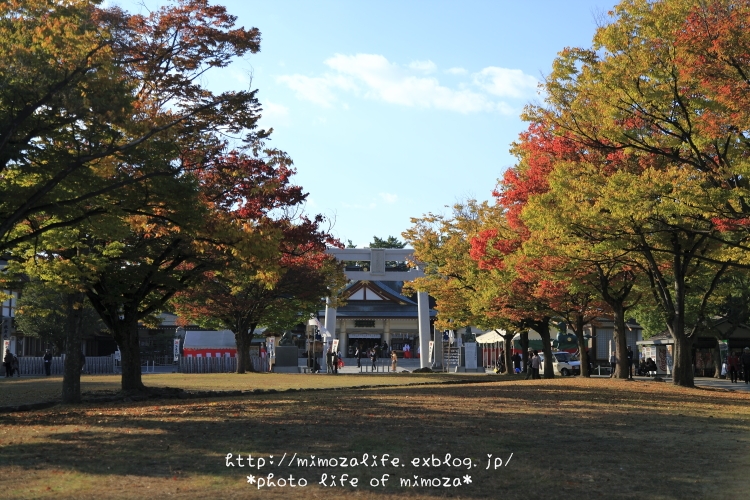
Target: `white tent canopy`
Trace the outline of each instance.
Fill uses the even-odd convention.
[[[504,340],[499,332],[504,333],[504,330],[497,330],[497,329],[488,332],[476,337],[477,343],[482,344],[487,344],[502,343]]]
[[[537,332],[531,329],[530,329],[528,333],[528,339],[531,340],[536,340],[540,341],[542,340],[541,335]],[[513,342],[521,340],[520,339],[520,334],[516,334],[513,338]]]

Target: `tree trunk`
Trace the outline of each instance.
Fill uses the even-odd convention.
[[[134,320],[127,320],[118,323],[115,338],[120,348],[121,354],[122,377],[121,378],[121,390],[125,392],[141,392],[145,391],[145,387],[142,381],[140,346],[138,332],[138,323]]]
[[[529,343],[528,336],[528,331],[526,330],[520,334],[519,342],[521,346],[522,354],[523,368],[524,372],[528,372],[530,360],[528,356]]]
[[[580,373],[582,377],[590,377],[589,368],[589,354],[587,342],[584,336],[584,318],[580,315],[576,315],[575,325],[573,326],[574,332],[577,336],[577,340],[580,356]]]
[[[677,274],[677,266],[675,263],[674,296],[674,312],[671,323],[671,332],[675,342],[674,346],[672,375],[673,379],[673,384],[686,387],[694,387],[694,371],[692,357],[692,338],[688,337],[685,332],[685,316],[686,294],[687,287],[685,283],[685,276],[683,273]]]
[[[719,340],[717,337],[716,341],[717,343],[716,348],[712,349],[713,365],[714,363],[715,371],[713,377],[716,378],[721,378],[721,356],[720,351]]]
[[[686,336],[683,331],[679,332],[673,332],[675,342],[674,346],[672,376],[674,385],[686,387],[694,387],[694,372],[692,358],[692,339]]]
[[[250,358],[250,345],[252,337],[242,333],[235,333],[235,338],[237,346],[237,368],[236,373],[241,374],[248,372],[253,372],[255,371]]]
[[[505,374],[510,374],[514,373],[512,358],[513,344],[513,334],[507,334],[503,336],[504,342],[504,348],[503,353],[505,364],[506,370]]]
[[[625,320],[624,316],[625,310],[622,302],[614,302],[609,305],[613,308],[614,334],[616,349],[617,366],[613,377],[625,379],[629,378],[629,369],[627,355],[627,341]],[[636,346],[630,346],[634,348]]]
[[[544,378],[555,378],[550,338],[549,323],[549,318],[544,318],[544,320],[535,323],[535,329],[540,335],[543,343],[544,361]]]
[[[67,295],[66,300],[67,302],[66,307],[67,311],[65,349],[66,353],[64,364],[62,399],[63,403],[68,404],[75,404],[81,402],[81,388],[80,384],[81,368],[82,340],[81,335],[83,312],[83,305],[84,295],[81,293],[72,293]]]

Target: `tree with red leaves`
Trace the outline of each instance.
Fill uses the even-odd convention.
[[[142,391],[138,326],[153,319],[175,294],[218,264],[222,255],[242,255],[246,262],[274,263],[270,256],[277,255],[281,230],[266,222],[295,219],[288,212],[305,200],[301,188],[289,185],[290,161],[281,151],[263,151],[262,141],[269,133],[255,129],[261,110],[255,91],[229,92],[216,95],[199,85],[200,79],[211,68],[226,66],[235,57],[259,51],[260,34],[257,29],[234,28],[235,17],[203,0],[181,0],[144,16],[127,14],[117,8],[99,9],[95,3],[75,0],[50,7],[49,2],[15,1],[3,3],[0,30],[13,31],[14,37],[0,37],[0,43],[10,43],[16,61],[4,67],[18,69],[0,74],[0,170],[13,172],[0,197],[0,248],[12,248],[15,262],[39,267],[36,274],[79,296],[86,295],[121,348],[123,365],[122,388],[127,391]],[[79,366],[80,337],[70,328],[64,385],[65,402],[80,401]],[[242,151],[228,153],[226,134],[244,134]],[[28,36],[37,53],[16,43]],[[296,224],[303,232],[320,219]],[[49,35],[54,27],[65,27],[58,37]],[[269,277],[280,267],[278,263],[264,271]]]
[[[266,326],[275,331],[283,331],[308,318],[320,305],[322,300],[332,295],[346,284],[342,264],[325,252],[327,245],[341,246],[339,242],[319,229],[324,220],[320,214],[312,219],[295,213],[306,197],[300,187],[288,184],[293,171],[289,158],[279,152],[264,160],[233,154],[202,166],[197,172],[205,187],[202,191],[203,200],[217,216],[212,222],[209,239],[213,242],[222,241],[222,245],[213,248],[211,267],[202,272],[194,285],[178,293],[175,302],[175,309],[184,321],[192,321],[231,330],[234,334],[237,347],[237,373],[253,371],[249,350],[257,326]]]
[[[551,356],[549,322],[554,317],[564,318],[577,334],[581,356],[583,374],[587,376],[588,358],[587,347],[582,327],[602,312],[602,304],[594,289],[581,284],[592,278],[592,270],[573,260],[559,249],[562,242],[543,232],[534,232],[523,218],[529,201],[549,190],[548,176],[560,161],[573,161],[577,153],[576,145],[554,134],[541,123],[532,123],[514,147],[514,152],[520,161],[516,166],[506,171],[503,179],[494,193],[499,207],[498,215],[472,240],[471,257],[478,261],[481,268],[497,274],[493,282],[501,283],[500,291],[494,299],[494,304],[500,314],[525,329],[532,328],[541,335],[545,352],[545,377],[553,376]]]
[[[559,218],[595,243],[595,247],[626,252],[645,276],[655,304],[659,306],[667,328],[675,340],[673,378],[676,385],[693,386],[692,340],[711,315],[712,302],[730,267],[747,267],[748,184],[746,170],[748,147],[748,115],[741,89],[747,89],[748,59],[745,49],[750,44],[746,25],[750,15],[750,2],[715,0],[699,4],[685,0],[650,2],[625,0],[611,12],[612,21],[598,29],[592,49],[566,49],[559,56],[546,83],[547,96],[543,107],[531,107],[527,116],[532,120],[553,124],[556,131],[581,144],[581,150],[593,154],[584,161],[570,162],[551,173],[552,197],[563,198],[566,206]]]

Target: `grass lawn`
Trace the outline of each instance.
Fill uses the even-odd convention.
[[[741,499],[750,488],[750,393],[675,388],[664,383],[575,378],[534,381],[487,377],[488,382],[468,385],[427,385],[278,393],[205,400],[172,400],[57,407],[39,411],[0,415],[0,445],[4,457],[0,485],[7,498],[326,498],[559,498],[727,498],[727,491]],[[261,375],[267,384],[299,388],[309,376]],[[324,377],[343,387],[370,384],[359,376]],[[348,460],[346,465],[310,467],[311,457]],[[244,467],[226,467],[226,454],[242,454]],[[435,480],[440,486],[406,486],[401,480]],[[187,379],[186,384],[222,385],[223,375],[213,382]],[[402,377],[404,381],[443,380],[438,376]],[[294,455],[309,462],[306,466],[287,464]],[[258,489],[271,473],[276,486]],[[339,486],[343,474],[359,483]],[[384,453],[401,461],[382,465]],[[178,386],[167,375],[163,385]],[[247,455],[253,455],[253,468],[247,467]],[[157,379],[150,376],[145,382],[155,386]],[[334,475],[338,486],[329,486]],[[319,485],[324,473],[326,486]]]
[[[194,374],[167,373],[142,376],[144,384],[150,387],[174,387],[192,391],[233,391],[238,390],[251,391],[255,389],[273,389],[277,390],[365,386],[369,385],[398,385],[420,383],[437,383],[447,380],[478,380],[477,377],[488,377],[484,374],[415,374],[343,375],[266,373],[228,374]],[[52,377],[42,377],[0,378],[0,406],[13,406],[21,404],[60,400],[62,389],[62,375]],[[82,375],[81,380],[82,396],[114,393],[119,392],[121,385],[121,375]]]

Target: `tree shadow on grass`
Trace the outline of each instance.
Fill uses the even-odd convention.
[[[552,492],[591,496],[714,496],[713,483],[695,483],[703,476],[717,482],[726,477],[722,459],[728,453],[744,453],[738,435],[748,436],[750,412],[747,399],[731,400],[722,395],[715,406],[704,393],[671,390],[639,392],[638,384],[574,386],[543,383],[404,387],[381,389],[297,392],[216,400],[173,400],[67,407],[0,417],[0,428],[16,430],[17,438],[2,439],[5,462],[26,469],[68,469],[91,475],[115,474],[148,478],[209,474],[231,483],[244,482],[247,474],[306,477],[310,484],[318,483],[322,474],[358,476],[363,484],[388,472],[392,477],[386,490],[367,487],[369,493],[407,494],[407,490],[442,495],[449,491],[464,497],[485,498],[501,490],[504,497],[544,498]],[[325,458],[379,456],[399,457],[404,466],[308,467],[270,465],[271,457]],[[472,476],[471,483],[452,488],[402,488],[397,480],[419,478]],[[265,458],[262,468],[226,467],[226,453]],[[453,457],[472,458],[472,467],[424,466],[434,456],[443,461],[447,452]],[[495,469],[498,456],[503,464]],[[418,468],[411,463],[418,457]]]

